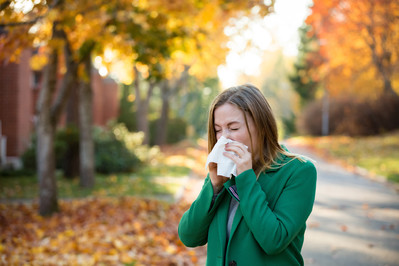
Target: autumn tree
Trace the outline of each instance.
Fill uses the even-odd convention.
[[[294,89],[299,95],[302,107],[311,101],[315,99],[315,95],[320,81],[317,79],[317,75],[313,75],[311,66],[315,67],[314,66],[314,62],[309,62],[313,53],[317,52],[317,44],[314,37],[308,35],[310,28],[308,25],[304,25],[299,29],[300,43],[298,49],[298,55],[295,63],[294,64],[294,71],[289,77],[291,83]]]
[[[58,209],[57,192],[54,172],[54,138],[56,127],[72,86],[79,81],[80,89],[79,105],[81,121],[80,133],[81,137],[81,168],[80,177],[82,186],[91,187],[94,183],[94,173],[93,144],[91,134],[91,88],[90,84],[91,66],[91,54],[96,44],[100,43],[99,34],[107,20],[96,12],[99,3],[94,2],[90,5],[79,5],[73,1],[58,1],[36,2],[30,6],[19,6],[17,2],[9,1],[2,6],[1,27],[6,30],[1,39],[1,57],[10,60],[17,60],[22,50],[40,47],[44,48],[40,58],[33,57],[32,63],[38,68],[44,67],[43,84],[36,107],[37,120],[35,125],[37,138],[37,164],[39,184],[39,212],[43,215],[51,214]],[[63,75],[62,82],[58,88],[57,83],[59,74]],[[91,23],[82,24],[83,14]]]
[[[319,56],[325,60],[318,68],[324,73],[328,72],[327,86],[332,95],[347,94],[356,94],[366,98],[377,98],[381,93],[397,96],[397,90],[394,86],[398,80],[399,40],[399,18],[397,14],[399,10],[399,2],[392,0],[331,0],[327,1],[315,0],[311,15],[307,18],[306,23],[311,26],[311,32],[318,40],[320,47]]]
[[[184,16],[176,19],[176,23],[183,25],[187,28],[188,34],[182,38],[175,38],[172,43],[174,48],[170,57],[166,61],[164,65],[165,72],[165,78],[160,86],[162,102],[162,106],[158,122],[158,127],[156,139],[156,144],[161,145],[165,143],[166,135],[166,130],[170,113],[170,101],[181,93],[186,93],[188,84],[189,76],[193,77],[201,82],[208,78],[216,76],[217,71],[217,67],[225,61],[225,57],[228,50],[226,44],[228,38],[224,33],[224,29],[230,23],[231,19],[240,16],[250,16],[251,13],[262,16],[268,15],[272,7],[260,2],[235,1],[234,3],[228,2],[213,1],[205,2],[205,1],[194,8],[191,17]],[[179,105],[174,104],[175,110]],[[201,90],[204,88],[196,88]],[[253,10],[254,7],[257,11]]]
[[[70,0],[54,0],[52,1],[26,1],[23,6],[19,1],[5,1],[0,6],[0,27],[5,34],[1,35],[1,57],[10,60],[17,60],[21,50],[40,47],[44,48],[40,60],[32,60],[44,69],[44,79],[37,106],[37,116],[36,131],[38,139],[38,147],[37,152],[38,176],[40,187],[40,214],[46,215],[58,210],[57,193],[54,171],[54,137],[56,126],[67,99],[71,88],[75,84],[79,84],[80,155],[81,163],[80,177],[82,186],[91,187],[94,183],[93,142],[91,135],[92,120],[90,76],[93,55],[102,58],[105,63],[110,65],[115,61],[106,54],[112,53],[130,63],[130,71],[136,83],[136,94],[144,92],[149,100],[153,90],[165,76],[165,70],[162,66],[174,51],[188,44],[196,46],[198,51],[204,50],[193,40],[200,37],[205,45],[211,33],[220,33],[230,17],[258,5],[262,13],[266,14],[270,7],[262,1],[170,1],[166,0],[150,1],[118,1],[104,2],[100,0],[78,2]],[[144,111],[140,114],[145,128],[147,117],[144,104]],[[57,89],[57,77],[63,75],[61,85]],[[140,83],[139,76],[143,77],[145,82]],[[217,58],[221,58],[224,54],[220,53]],[[136,95],[136,99],[141,99],[140,95]],[[147,83],[147,86],[138,85]],[[187,54],[191,54],[190,48]]]

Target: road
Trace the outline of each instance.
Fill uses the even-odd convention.
[[[294,146],[288,147],[289,151],[306,155],[314,159],[318,174],[316,199],[313,211],[307,222],[308,228],[306,232],[303,253],[306,265],[334,266],[343,265],[354,266],[399,265],[399,195],[392,185],[376,181],[351,173],[336,165],[327,162],[304,150]]]

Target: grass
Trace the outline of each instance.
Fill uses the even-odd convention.
[[[396,132],[378,136],[362,137],[333,136],[321,137],[297,137],[290,141],[308,146],[325,155],[335,158],[344,162],[349,165],[361,167],[365,169],[372,175],[377,175],[386,177],[390,181],[399,183],[399,132]]]
[[[163,165],[144,167],[135,173],[112,174],[108,175],[100,174],[96,175],[95,183],[95,187],[91,189],[80,188],[78,179],[66,179],[58,172],[56,177],[58,189],[58,194],[60,198],[81,198],[91,196],[99,197],[130,196],[161,197],[168,200],[172,200],[174,195],[181,186],[183,181],[183,177],[187,176],[191,172],[189,168],[183,166]],[[0,199],[35,199],[38,195],[38,184],[36,176],[14,176],[10,177],[0,177]]]

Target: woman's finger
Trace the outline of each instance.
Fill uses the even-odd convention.
[[[249,154],[249,152],[245,147],[245,145],[241,144],[228,144],[225,149],[226,151],[230,151],[235,153],[236,155],[240,157],[244,157],[247,154]]]

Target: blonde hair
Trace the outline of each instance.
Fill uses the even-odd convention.
[[[257,154],[252,154],[253,168],[257,176],[262,172],[271,168],[280,154],[283,154],[293,158],[298,157],[289,153],[282,148],[278,142],[278,134],[277,125],[271,107],[260,90],[251,84],[243,85],[232,87],[224,91],[217,96],[212,103],[209,111],[208,124],[208,153],[210,152],[217,141],[214,123],[214,113],[217,108],[227,103],[231,104],[243,111],[246,125],[250,138],[251,144],[256,143],[262,148],[257,150]],[[247,116],[249,115],[252,118],[257,132],[257,138],[256,142],[253,142],[251,133],[249,129]],[[251,147],[251,151],[255,151],[254,147]]]

